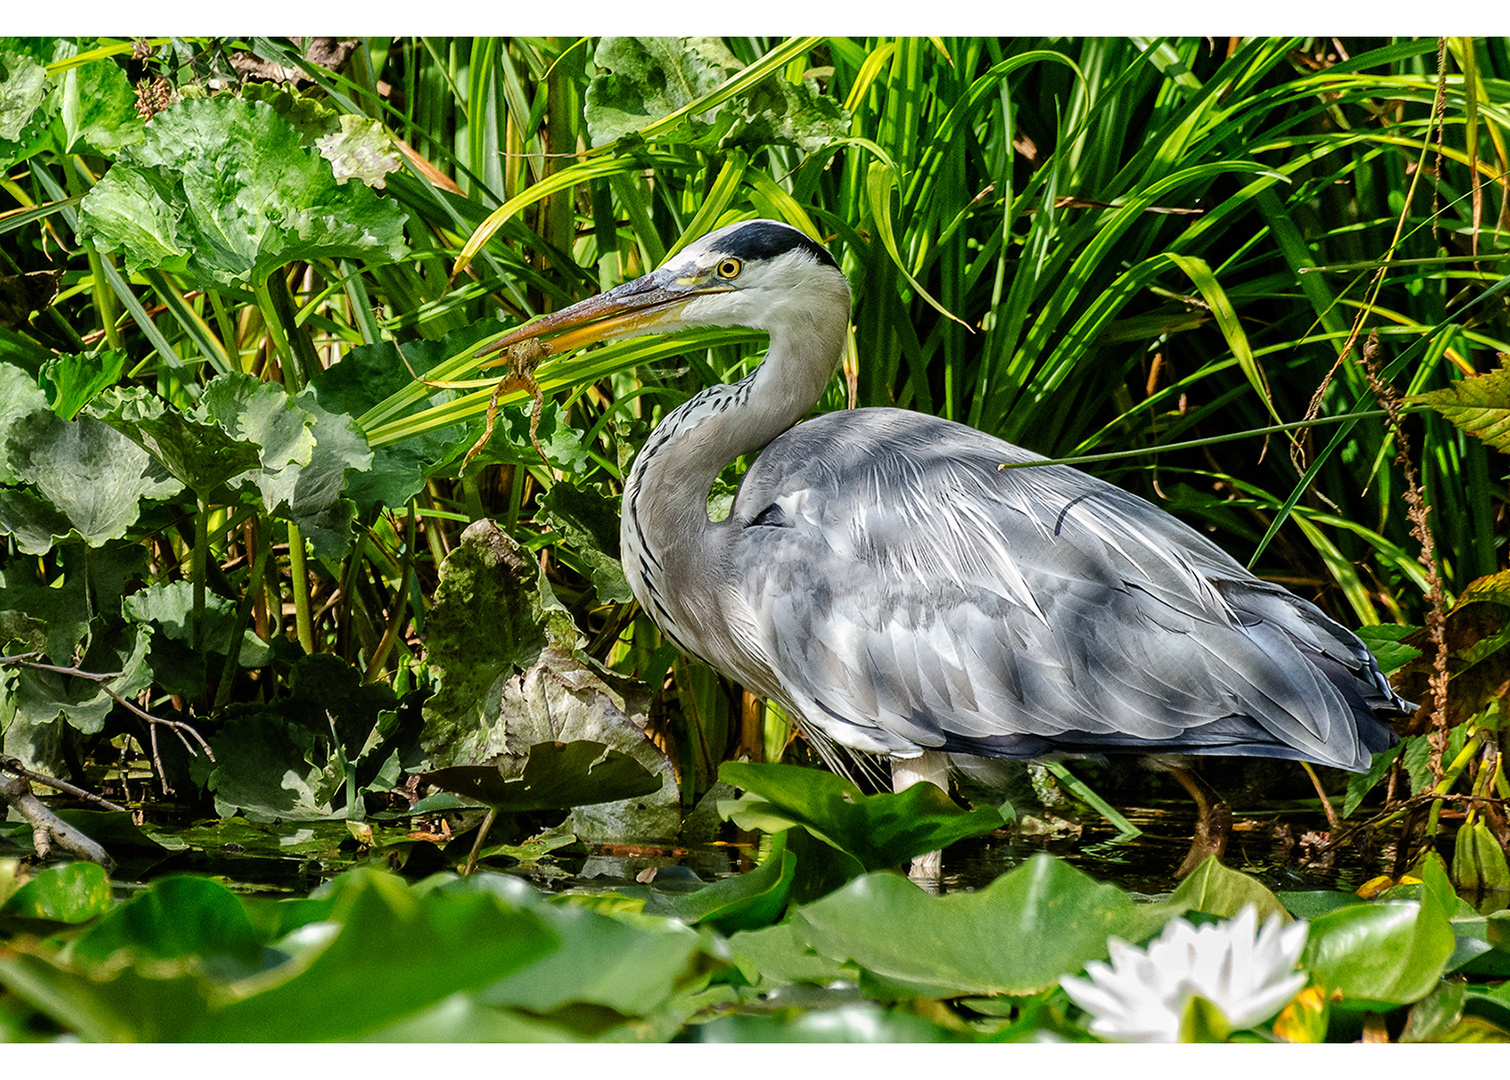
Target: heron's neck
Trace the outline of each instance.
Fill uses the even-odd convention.
[[[637,570],[645,575],[691,573],[702,550],[701,542],[713,525],[707,517],[707,502],[713,483],[724,467],[740,456],[759,451],[805,416],[815,405],[840,362],[848,320],[847,302],[842,317],[811,320],[773,330],[767,357],[752,375],[736,384],[711,387],[676,409],[657,427],[638,456],[625,487],[623,513],[623,549],[630,578],[638,596]],[[636,549],[649,552],[643,568],[628,564]],[[689,566],[672,568],[685,559]]]

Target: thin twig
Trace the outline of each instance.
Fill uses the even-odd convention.
[[[127,812],[126,808],[65,781],[27,769],[22,764],[19,759],[8,757],[0,757],[0,767],[20,775],[33,782],[40,783],[82,799],[96,803],[111,811],[118,812]]]
[[[86,679],[97,683],[103,691],[118,703],[150,724],[161,724],[175,731],[191,754],[196,753],[182,733],[187,732],[199,745],[211,762],[216,760],[209,745],[193,726],[183,722],[154,716],[121,695],[108,685],[109,681],[122,676],[124,672],[106,673],[89,672],[75,667],[55,665],[30,658],[41,654],[33,652],[14,656],[0,657],[0,663]]]

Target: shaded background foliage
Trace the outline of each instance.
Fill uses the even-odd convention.
[[[1493,883],[1504,873],[1506,614],[1505,387],[1496,354],[1510,352],[1505,292],[1510,53],[1500,39],[171,39],[0,40],[0,720],[4,753],[32,770],[81,782],[138,812],[346,820],[364,844],[382,814],[419,809],[418,775],[488,759],[521,784],[534,742],[592,740],[632,756],[660,786],[613,811],[579,807],[567,825],[582,836],[667,836],[718,795],[721,762],[809,760],[778,713],[675,650],[632,603],[617,561],[617,496],[629,462],[656,419],[708,384],[740,377],[761,355],[759,334],[714,329],[552,358],[504,391],[494,438],[465,468],[495,384],[469,357],[491,334],[647,271],[703,231],[752,214],[789,220],[829,245],[854,287],[853,351],[819,408],[891,404],[944,415],[1084,466],[1200,526],[1235,556],[1361,630],[1416,700],[1430,701],[1438,647],[1425,627],[1442,610],[1450,690],[1439,713],[1345,793],[1350,814],[1374,785],[1435,836],[1443,805],[1463,810],[1453,872]],[[1404,461],[1418,470],[1435,546],[1438,598],[1411,528]],[[1391,425],[1360,361],[1368,333],[1388,399],[1426,395]],[[588,798],[581,770],[561,779],[561,811]],[[733,464],[709,509],[725,508],[743,468]]]

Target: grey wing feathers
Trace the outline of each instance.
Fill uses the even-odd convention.
[[[768,447],[741,487],[726,535],[753,642],[779,685],[770,691],[835,740],[856,749],[906,754],[929,748],[991,756],[1030,757],[1052,752],[1230,753],[1303,759],[1357,770],[1394,738],[1374,714],[1403,707],[1359,641],[1312,606],[1253,577],[1200,534],[1127,492],[1062,466],[1000,470],[999,464],[1034,456],[968,428],[904,411],[873,409],[822,416],[799,426]]]

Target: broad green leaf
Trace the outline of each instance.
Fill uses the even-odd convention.
[[[27,580],[21,575],[6,575],[17,579],[12,583],[9,579],[0,590],[0,612],[13,612],[34,621],[42,636],[43,648],[48,659],[58,666],[70,666],[75,648],[82,640],[88,630],[90,615],[82,576],[70,575],[57,587],[46,587]]]
[[[387,340],[350,349],[340,360],[311,379],[308,389],[318,403],[328,410],[358,417],[386,398],[408,387],[450,357],[473,351],[476,343],[503,329],[496,320],[483,320],[436,341],[416,340],[398,344]],[[401,507],[423,488],[425,480],[449,455],[452,446],[473,444],[477,437],[461,422],[375,447],[372,468],[349,476],[347,493],[362,513],[374,506]],[[419,407],[443,405],[459,396],[454,389],[435,388],[408,409],[394,415],[401,416]]]
[[[206,386],[195,412],[196,420],[214,423],[233,438],[256,445],[261,472],[275,474],[291,466],[310,464],[314,451],[316,439],[310,430],[314,422],[310,414],[298,407],[283,388],[243,372],[214,378]]]
[[[209,739],[217,757],[213,764],[197,758],[193,767],[197,779],[207,783],[224,815],[238,808],[259,819],[318,820],[336,815],[337,796],[373,781],[397,734],[392,714],[398,703],[391,685],[365,682],[355,667],[332,655],[302,656],[292,664],[289,693],[267,704],[235,711],[223,728]],[[350,815],[352,808],[348,805],[338,813]]]
[[[1358,627],[1356,632],[1374,655],[1384,674],[1391,675],[1403,665],[1421,655],[1422,650],[1416,646],[1404,643],[1404,639],[1420,631],[1421,627],[1393,624],[1377,624]]]
[[[145,138],[144,124],[136,109],[136,95],[122,67],[111,57],[69,68],[56,78],[59,110],[55,126],[57,143],[63,153],[114,157],[127,146],[139,143]]]
[[[747,793],[736,801],[720,804],[720,813],[744,827],[776,831],[789,825],[800,825],[858,861],[867,871],[896,866],[915,856],[945,847],[951,843],[988,832],[1004,824],[999,812],[990,807],[964,812],[933,784],[916,784],[897,794],[864,795],[851,781],[828,772],[786,765],[725,762],[719,769],[719,778]]]
[[[162,468],[205,500],[224,483],[259,465],[260,451],[257,444],[229,433],[221,426],[180,412],[143,387],[129,386],[102,393],[91,407],[90,414],[120,433],[160,464]]]
[[[126,358],[124,353],[112,350],[98,356],[79,354],[64,354],[46,363],[41,371],[41,381],[49,405],[57,416],[65,420],[72,420],[80,409],[101,391],[118,383],[125,368]]]
[[[647,1017],[667,1006],[678,995],[705,984],[710,974],[725,964],[713,937],[672,920],[633,915],[609,916],[575,905],[543,905],[536,909],[544,922],[559,938],[560,946],[543,959],[495,983],[477,995],[478,1000],[489,1005],[516,1008],[544,1017],[572,1006],[594,1006],[615,1011],[621,1017]]]
[[[805,939],[812,948],[837,960],[851,960],[879,979],[879,985],[900,995],[938,997],[1034,993],[1052,986],[1061,975],[1079,972],[1088,960],[1106,958],[1109,935],[1137,942],[1158,929],[1177,909],[1172,905],[1138,904],[1115,886],[1101,884],[1048,855],[1041,854],[980,891],[933,896],[898,874],[879,872],[867,874],[825,898],[798,909],[792,918],[806,924]]]
[[[672,114],[713,91],[743,67],[718,37],[604,37],[598,43],[593,60],[598,72],[586,91],[585,117],[592,147],[605,145]],[[727,131],[733,119],[716,108],[701,116],[687,118],[690,132],[700,138],[712,131],[715,138]]]
[[[6,167],[30,155],[41,130],[45,129],[46,117],[37,115],[47,95],[46,71],[33,49],[41,43],[2,39],[0,43],[0,166]]]
[[[521,777],[508,780],[495,765],[457,765],[425,773],[422,777],[434,786],[474,799],[504,813],[520,813],[615,801],[659,792],[662,780],[626,754],[595,742],[585,742],[541,743],[530,747]]]
[[[16,420],[47,407],[46,395],[37,385],[37,380],[15,365],[0,363],[0,484],[14,483],[17,479],[11,469],[6,445],[9,431]]]
[[[1510,354],[1502,354],[1500,368],[1488,373],[1462,379],[1440,389],[1406,398],[1407,403],[1428,405],[1456,425],[1503,453],[1510,453]]]
[[[269,1041],[348,1040],[412,1014],[458,992],[479,991],[550,954],[559,939],[536,912],[507,903],[488,893],[437,890],[418,895],[398,878],[359,869],[342,876],[332,894],[334,936],[315,935],[293,947],[293,957],[284,966],[231,985],[233,1001],[181,1037],[198,1041]]]
[[[265,941],[249,920],[242,899],[222,885],[206,878],[188,875],[173,875],[153,881],[147,889],[115,908],[71,942],[62,955],[65,962],[103,972],[127,966],[166,978],[197,969],[225,978],[256,972]]]
[[[67,923],[85,923],[109,911],[113,903],[106,871],[96,863],[79,861],[33,870],[31,879],[21,886],[0,905],[0,920],[11,917]]]
[[[306,389],[294,398],[293,405],[313,419],[310,430],[315,442],[308,465],[292,464],[274,472],[265,469],[256,479],[265,505],[270,511],[297,524],[318,557],[341,557],[350,551],[356,510],[354,503],[344,495],[347,473],[368,471],[374,455],[350,415],[328,411]]]
[[[176,493],[181,485],[157,471],[146,451],[100,421],[86,416],[67,422],[45,411],[26,415],[11,426],[6,448],[12,470],[19,480],[32,484],[92,548],[123,536],[138,517],[141,498],[162,498]],[[0,507],[0,531],[15,532],[27,523],[13,519],[14,506]],[[52,544],[37,551],[23,543],[23,550],[39,554]],[[53,541],[63,537],[54,531]]]
[[[103,730],[106,716],[117,707],[116,701],[98,680],[24,668],[18,676],[14,694],[17,722],[38,727],[51,725],[61,717],[73,728],[87,735]],[[120,673],[108,682],[109,690],[129,700],[152,683],[152,672],[147,658],[150,636],[146,628],[134,624],[121,627],[112,633],[94,636],[80,666],[81,670],[101,674]],[[7,730],[7,747],[12,732]]]
[[[1302,962],[1330,992],[1341,994],[1344,1004],[1364,1008],[1386,1008],[1418,1001],[1436,986],[1454,947],[1454,934],[1448,919],[1457,902],[1444,870],[1428,862],[1419,902],[1393,901],[1354,905],[1313,918]]]
[[[729,939],[730,952],[748,981],[763,990],[790,983],[808,983],[826,986],[840,980],[855,982],[859,971],[852,962],[843,963],[810,947],[806,939],[806,924],[798,917],[760,929],[733,933]]]
[[[266,83],[247,83],[242,92],[243,101],[264,101],[283,119],[298,130],[304,143],[315,147],[330,164],[337,181],[343,183],[354,177],[371,187],[384,188],[387,175],[402,167],[393,140],[380,121],[339,111],[300,93],[288,84]]]
[[[193,583],[187,580],[155,582],[125,598],[122,604],[122,613],[127,619],[150,626],[169,639],[187,644],[192,642]],[[230,650],[230,638],[237,621],[237,605],[229,599],[207,591],[205,598],[204,648],[225,656]],[[273,650],[248,628],[237,643],[239,664],[248,668],[261,667],[270,662]]]
[[[142,144],[128,148],[81,203],[80,237],[102,250],[123,251],[131,269],[188,270],[203,288],[255,288],[282,265],[298,260],[347,257],[364,259],[368,265],[399,260],[408,252],[403,238],[404,212],[363,185],[337,183],[329,162],[301,142],[299,133],[264,103],[249,103],[233,97],[182,100],[153,118]]]

